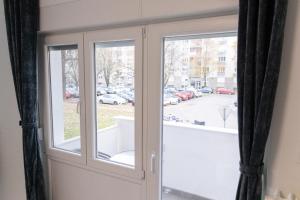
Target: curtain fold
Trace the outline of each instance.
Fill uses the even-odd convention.
[[[237,191],[236,200],[257,200],[261,199],[262,189],[262,176],[264,164],[263,162],[265,149],[269,133],[271,122],[276,91],[280,69],[281,54],[284,34],[284,29],[288,0],[240,0],[238,36],[238,59],[237,63],[238,89],[238,114],[239,136],[239,144],[241,161],[240,162],[240,170],[241,174]]]
[[[23,150],[25,181],[27,200],[42,200],[46,199],[45,190],[45,186],[43,170],[40,152],[38,136],[38,113],[37,62],[36,50],[37,48],[37,34],[39,22],[39,0],[4,0],[4,4],[8,41],[12,71],[17,101],[21,119],[20,124],[22,128]]]

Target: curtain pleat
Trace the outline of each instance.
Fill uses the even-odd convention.
[[[36,53],[37,45],[37,34],[39,22],[39,0],[4,0],[5,15],[10,56],[12,72],[20,117],[21,119],[20,124],[22,127],[23,150],[25,181],[27,200],[46,200],[44,177],[42,162],[40,152],[40,147],[38,137],[38,92],[37,61]]]
[[[270,128],[279,74],[283,40],[284,36],[284,29],[288,0],[240,0],[238,38],[238,59],[237,64],[238,70],[238,122],[239,130],[240,168],[241,174],[237,191],[236,200],[257,200],[261,199],[262,189],[262,175],[264,166],[263,159]]]

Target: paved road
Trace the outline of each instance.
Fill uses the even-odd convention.
[[[169,105],[164,107],[164,116],[173,115],[186,122],[192,123],[196,120],[201,121],[205,121],[206,126],[224,127],[224,123],[219,110],[224,106],[228,106],[231,111],[231,113],[226,121],[226,128],[230,128],[237,129],[237,108],[233,105],[237,98],[236,95],[223,95],[211,94],[213,95],[208,95],[198,98],[192,99],[188,101],[184,101],[177,105]]]

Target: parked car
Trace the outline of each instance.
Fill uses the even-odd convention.
[[[68,99],[72,97],[71,93],[67,90],[66,89],[64,96],[65,99]]]
[[[195,98],[202,97],[203,96],[202,92],[195,90],[188,90],[186,91],[192,93],[192,97]]]
[[[178,91],[180,92],[177,92],[174,94],[178,97],[183,101],[189,100],[191,98],[189,94],[183,91]]]
[[[216,91],[217,94],[227,94],[231,95],[235,94],[235,91],[230,89],[224,88],[217,88]]]
[[[164,99],[163,104],[166,105],[177,105],[180,101],[177,97],[170,94],[164,94]]]
[[[184,94],[185,92],[188,97],[188,99],[191,99],[195,97],[194,92],[192,91],[184,91],[183,90]]]
[[[78,98],[79,96],[79,90],[75,88],[72,88],[68,87],[67,89],[66,87],[65,94],[65,98]]]
[[[105,94],[105,95],[98,97],[98,101],[99,103],[110,104],[117,105],[122,104],[126,104],[127,102],[127,100],[115,94]]]
[[[115,89],[116,88],[111,87],[109,87],[105,89],[108,95],[109,94],[116,94],[117,93]]]
[[[187,89],[186,87],[186,92],[188,92],[192,94],[192,98],[197,98],[202,96],[202,92],[199,91],[193,87],[188,87]]]
[[[132,103],[134,100],[134,94],[132,94],[128,92],[129,93],[123,92],[122,93],[118,93],[119,96],[125,99],[130,103]]]
[[[188,98],[188,100],[194,98],[194,93],[191,88],[188,88],[190,90],[186,90],[188,89],[186,88],[183,89],[183,88],[179,89],[178,88],[178,92],[182,94],[185,94]]]
[[[173,94],[178,91],[173,87],[167,87],[164,89],[164,93],[168,93]]]
[[[204,87],[199,90],[199,91],[203,93],[209,94],[213,93],[213,89],[209,87]]]
[[[102,95],[107,94],[106,90],[102,87],[97,86],[96,91],[97,96],[98,96]]]

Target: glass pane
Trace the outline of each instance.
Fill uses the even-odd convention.
[[[65,150],[80,154],[81,147],[80,142],[80,102],[79,79],[79,73],[78,52],[77,45],[73,45],[69,46],[61,46],[49,47],[50,65],[51,89],[52,112],[53,132],[53,143],[54,147]]]
[[[135,166],[135,160],[134,113],[135,98],[134,79],[135,75],[134,71],[135,61],[134,51],[135,53],[134,41],[117,41],[119,42],[95,43],[96,92],[96,100],[97,104],[96,108],[97,122],[97,158],[106,160],[131,166]]]
[[[169,200],[177,199],[184,200],[204,199],[225,200],[234,200],[239,177],[239,156],[237,126],[237,85],[236,81],[237,37],[233,36],[209,37],[185,36],[181,37],[165,38],[164,43],[163,111],[162,190],[162,200]]]

